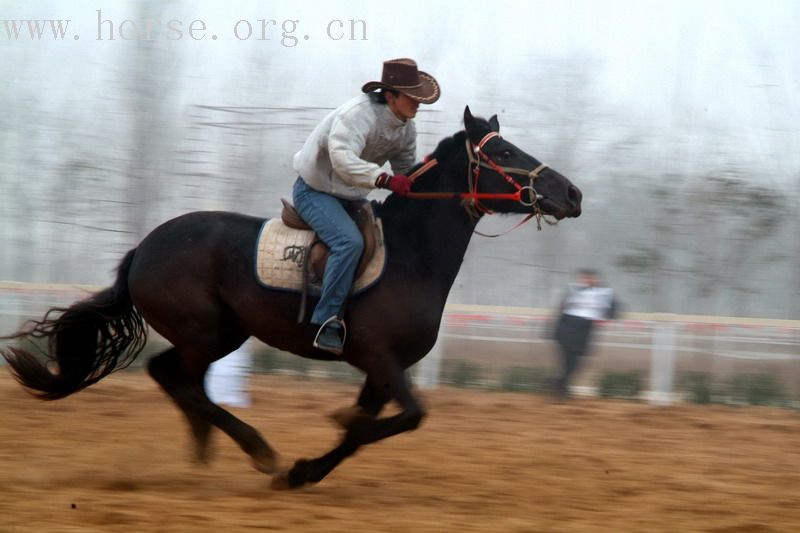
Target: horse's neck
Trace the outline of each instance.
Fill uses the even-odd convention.
[[[400,198],[392,197],[385,203],[383,215],[387,229],[387,244],[390,248],[390,262],[393,254],[401,256],[395,258],[400,269],[413,276],[415,283],[430,284],[430,289],[441,294],[443,304],[458,273],[478,219],[469,216],[458,200],[436,200]],[[459,192],[466,179],[466,155],[461,162],[461,158],[434,168],[435,175],[426,176],[426,182],[433,184],[429,189],[444,192]]]

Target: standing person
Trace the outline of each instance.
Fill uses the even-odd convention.
[[[555,394],[561,399],[569,397],[569,385],[571,377],[578,368],[582,357],[589,353],[591,336],[595,323],[616,318],[618,305],[612,289],[602,286],[597,272],[590,269],[583,269],[578,272],[576,282],[568,285],[567,292],[562,302],[554,337],[560,347],[562,359],[562,370],[555,383]]]
[[[363,201],[372,189],[383,188],[401,195],[409,193],[411,182],[406,174],[416,160],[416,130],[413,120],[420,104],[433,104],[440,96],[439,85],[433,77],[418,69],[415,61],[403,58],[383,62],[382,80],[366,83],[362,88],[363,94],[347,102],[327,115],[313,131],[302,148],[294,157],[294,168],[299,176],[294,184],[293,199],[296,209],[330,250],[322,282],[321,296],[310,321],[320,327],[313,343],[314,347],[336,354],[342,353],[346,335],[343,310],[364,245],[356,224],[345,211],[345,204]],[[386,173],[381,167],[388,161],[394,174]]]

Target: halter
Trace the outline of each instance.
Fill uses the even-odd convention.
[[[533,212],[526,216],[521,222],[502,233],[494,235],[486,235],[480,232],[474,231],[482,236],[495,237],[507,233],[520,226],[535,216],[537,220],[537,227],[541,231],[541,220],[545,217],[537,202],[544,197],[537,193],[533,185],[535,180],[549,166],[541,164],[532,170],[501,166],[494,162],[483,150],[486,143],[495,137],[500,138],[499,133],[493,131],[484,136],[478,143],[474,144],[467,138],[465,142],[469,162],[467,169],[468,192],[464,193],[434,192],[410,192],[406,196],[411,198],[426,199],[441,199],[457,197],[462,199],[465,208],[470,216],[477,219],[484,214],[491,214],[495,212],[481,204],[479,200],[505,200],[516,201],[527,207],[533,207]],[[517,190],[513,193],[478,193],[478,184],[481,168],[486,168],[498,174]],[[436,159],[431,159],[409,176],[412,183],[420,176],[432,168],[438,163]],[[523,175],[529,177],[529,185],[519,185],[509,174]],[[549,224],[555,225],[548,220],[543,219]],[[526,194],[527,198],[522,197]]]

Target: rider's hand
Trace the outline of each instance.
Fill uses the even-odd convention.
[[[383,172],[376,180],[374,185],[378,188],[383,188],[388,189],[397,194],[402,196],[409,193],[412,183],[408,177],[402,174],[397,174],[393,176]]]

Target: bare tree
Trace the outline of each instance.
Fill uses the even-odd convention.
[[[159,182],[169,156],[168,139],[173,138],[170,134],[172,128],[170,119],[173,115],[175,103],[174,99],[176,72],[178,64],[173,53],[173,46],[158,40],[136,39],[131,50],[130,67],[127,76],[129,80],[129,106],[131,133],[130,156],[125,174],[127,179],[128,223],[134,242],[138,242],[152,227],[155,218],[153,214],[160,187],[166,185]],[[169,4],[155,0],[140,0],[138,20],[159,20],[161,11]]]

